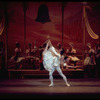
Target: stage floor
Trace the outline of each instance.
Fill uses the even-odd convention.
[[[84,99],[100,99],[100,79],[98,78],[90,78],[74,79],[68,79],[68,83],[69,82],[71,86],[69,87],[66,86],[63,80],[63,79],[56,78],[55,80],[54,78],[54,86],[52,87],[47,86],[51,83],[50,82],[49,79],[4,79],[0,80],[0,99],[34,99],[32,98],[39,99],[47,99],[47,100],[51,98],[62,99],[78,99],[76,98],[81,99],[79,98]]]

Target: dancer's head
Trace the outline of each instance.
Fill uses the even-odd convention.
[[[46,47],[47,43],[45,43],[41,46],[44,48]]]

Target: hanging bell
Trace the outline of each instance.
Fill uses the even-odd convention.
[[[47,22],[50,22],[51,21],[49,17],[48,7],[44,4],[43,4],[39,7],[38,12],[38,14],[36,19],[35,20],[35,21],[40,22],[43,24]]]

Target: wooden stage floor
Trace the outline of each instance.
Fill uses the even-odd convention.
[[[98,78],[80,78],[76,79],[68,78],[68,82],[69,82],[71,86],[69,87],[66,86],[63,80],[64,79],[58,78],[54,78],[54,86],[52,87],[47,86],[51,83],[50,82],[49,79],[45,78],[43,79],[0,79],[0,99],[47,99],[45,100],[52,99],[75,99],[73,100],[78,99],[100,99],[100,79]]]

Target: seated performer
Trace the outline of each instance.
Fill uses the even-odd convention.
[[[20,64],[21,62],[22,61],[26,58],[22,57],[22,51],[20,47],[20,43],[18,42],[16,42],[16,46],[14,50],[15,52],[14,56],[11,57],[9,61],[10,62],[16,62],[17,66],[17,68],[21,68]]]
[[[45,45],[44,43],[44,48],[45,46],[43,53],[43,63],[44,67],[48,72],[49,70],[49,78],[51,82],[52,83],[48,86],[54,86],[53,79],[53,74],[55,70],[55,68],[58,72],[63,78],[67,86],[70,86],[70,84],[68,84],[66,76],[63,74],[61,69],[60,68],[60,57],[61,57],[60,53],[57,53],[56,50],[52,45],[49,39]]]
[[[32,44],[30,42],[28,45],[28,49],[27,47],[25,54],[26,52],[26,56],[33,56],[34,50],[32,47]]]
[[[26,55],[25,59],[29,59],[33,61],[34,57],[35,59],[34,55],[35,51],[34,53],[34,48],[33,48],[31,43],[28,43],[28,47],[25,52],[26,54]]]
[[[71,55],[67,56],[70,58],[70,63],[74,63],[74,66],[76,66],[77,61],[81,60],[79,58],[75,56],[76,52],[76,49],[74,48],[73,43],[70,42],[69,46],[70,44],[69,54]]]
[[[20,47],[20,43],[16,42],[16,46],[14,50],[14,54],[15,52],[14,56],[11,57],[9,61],[18,61],[18,58],[22,56],[21,52],[22,54],[22,51]]]

